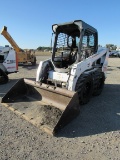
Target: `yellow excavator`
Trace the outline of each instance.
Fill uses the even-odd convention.
[[[32,65],[36,65],[36,58],[35,53],[31,53],[31,50],[27,51],[22,50],[24,49],[19,48],[19,46],[17,44],[8,32],[7,29],[7,28],[8,27],[4,26],[1,32],[1,33],[8,41],[14,49],[18,55],[17,58],[18,56],[18,64],[27,64],[31,63]]]

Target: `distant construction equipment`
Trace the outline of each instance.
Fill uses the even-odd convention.
[[[19,48],[19,46],[17,44],[8,32],[7,29],[7,28],[8,27],[4,26],[1,32],[1,33],[8,41],[14,49],[18,55],[18,63],[21,64],[21,63],[24,64],[28,64],[29,62],[33,65],[36,65],[36,58],[35,53],[31,53],[31,50],[27,51],[22,50],[24,49]]]

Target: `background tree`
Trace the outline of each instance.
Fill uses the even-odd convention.
[[[40,47],[37,48],[37,50],[41,51],[42,49],[41,45]]]
[[[39,46],[37,49],[39,51],[40,51],[49,50],[47,51],[51,50],[51,47],[46,47],[42,46],[44,47]]]

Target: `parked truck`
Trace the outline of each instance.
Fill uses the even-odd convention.
[[[18,72],[18,64],[17,55],[14,49],[8,46],[2,47],[1,45],[0,50],[0,85],[3,84],[7,83],[9,79],[8,74],[14,73]]]

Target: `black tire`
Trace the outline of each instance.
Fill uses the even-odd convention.
[[[93,78],[93,83],[94,87],[93,92],[93,96],[97,96],[100,95],[104,87],[104,85],[105,77],[103,72],[95,72]]]
[[[4,71],[0,69],[0,86],[2,84],[6,84],[8,81],[9,80],[7,75]]]
[[[84,104],[88,103],[92,95],[93,91],[93,79],[91,75],[89,74],[82,74],[78,79],[76,84],[75,91],[79,92],[78,93],[79,98],[79,102],[80,104]]]
[[[30,63],[32,63],[32,66],[36,66],[36,57],[34,57],[34,61]]]

